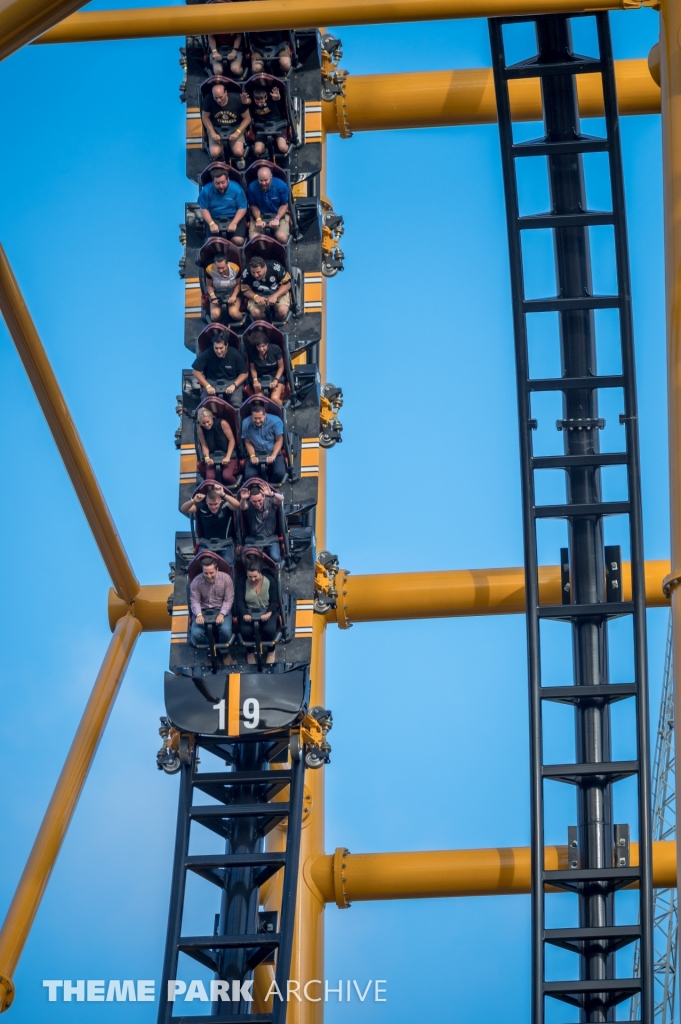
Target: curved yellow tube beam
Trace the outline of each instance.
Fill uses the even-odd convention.
[[[54,373],[4,251],[0,245],[0,309],[43,412],[117,593],[127,606],[134,599],[139,589],[138,583]]]
[[[142,630],[140,622],[129,613],[119,620],[61,773],[0,932],[0,1013],[8,1009],[15,997],[12,978],[79,799],[137,639]]]
[[[310,863],[309,873],[326,903],[336,902],[341,908],[358,901],[522,894],[531,893],[530,848],[494,848],[455,851],[438,851],[370,854],[352,854],[341,849],[335,855],[323,855]],[[676,842],[653,842],[653,885],[658,888],[674,887],[677,883],[676,866]],[[545,863],[548,870],[568,868],[567,846],[550,846],[545,848]],[[638,843],[631,843],[631,866],[638,865]]]
[[[42,43],[78,42],[130,38],[194,35],[251,31],[314,28],[323,24],[344,26],[503,16],[507,17],[546,13],[577,13],[608,9],[613,10],[640,6],[639,0],[322,0],[264,0],[257,4],[201,5],[98,11],[73,15],[35,41]]]
[[[347,130],[355,132],[496,123],[497,115],[492,68],[475,69],[355,76],[351,74],[345,80],[344,116]],[[651,75],[648,61],[641,59],[615,61],[619,111],[624,115],[660,113],[660,88]],[[513,118],[518,121],[533,121],[542,119],[540,85],[537,79],[510,81],[509,88]],[[603,116],[603,99],[600,75],[576,75],[580,112],[583,117]],[[339,133],[336,103],[324,102],[322,106],[324,128],[330,133]]]

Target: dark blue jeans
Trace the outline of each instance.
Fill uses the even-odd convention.
[[[213,633],[213,628],[205,624],[199,625],[194,617],[192,623],[190,633],[190,641],[194,646],[203,645],[209,646],[212,641]],[[231,613],[227,614],[223,622],[218,628],[219,644],[228,644],[232,635],[232,626]],[[210,640],[207,633],[207,629],[211,629]]]

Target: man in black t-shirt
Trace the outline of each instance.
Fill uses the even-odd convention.
[[[207,134],[209,153],[213,160],[224,160],[224,143],[228,142],[232,154],[238,161],[244,158],[244,134],[251,122],[251,115],[248,107],[243,104],[241,94],[233,90],[229,90],[222,84],[216,83],[210,92],[202,97],[202,121]]]
[[[246,364],[244,358],[235,348],[229,347],[221,337],[217,336],[214,341],[212,347],[207,349],[197,357],[192,365],[193,375],[208,395],[219,393],[235,408],[239,408],[243,400],[243,384],[247,377]]]
[[[269,90],[261,86],[256,86],[253,92],[253,102],[250,108],[250,112],[253,130],[255,134],[254,152],[258,158],[266,154],[267,142],[268,137],[274,137],[278,151],[284,155],[288,153],[289,147],[287,139],[287,134],[289,126],[285,103],[279,87],[275,86]]]
[[[195,518],[198,550],[210,550],[224,555],[225,541],[233,537],[233,510],[239,508],[240,502],[228,493],[221,485],[216,483],[211,487],[197,490],[192,498],[182,504],[179,511]]]
[[[282,398],[286,376],[283,353],[279,345],[269,342],[267,335],[264,330],[255,329],[248,336],[249,345],[248,358],[251,381],[251,385],[255,394],[262,394],[264,390],[278,405],[283,405]]]
[[[263,319],[268,316],[281,321],[287,318],[291,302],[291,276],[283,265],[275,261],[265,261],[262,257],[256,256],[250,259],[248,265],[243,272],[241,282],[241,290],[246,297],[248,310],[254,320]]]

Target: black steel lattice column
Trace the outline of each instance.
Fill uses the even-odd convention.
[[[286,996],[292,950],[303,809],[305,761],[295,759],[289,768],[271,769],[270,762],[288,749],[288,738],[270,736],[260,742],[237,742],[197,736],[191,765],[182,768],[170,909],[160,997],[158,1023],[234,1024],[246,1016],[256,1024],[284,1024],[287,1009]],[[172,1013],[182,1005],[166,1001],[168,982],[177,978],[178,960],[181,951],[212,971],[216,980],[228,981],[230,997],[235,993],[234,982],[240,986],[238,999],[216,1001],[210,1013],[198,1017]],[[181,934],[187,872],[192,871],[220,889],[220,908],[213,935],[187,936]],[[240,987],[252,977],[254,968],[272,953],[276,953],[275,979],[284,1000],[274,998],[272,1013],[250,1014],[251,1005]],[[280,869],[283,873],[282,896],[277,932],[259,930],[259,888]],[[190,855],[189,844],[192,821],[201,825],[225,839],[225,853]],[[287,838],[285,852],[264,851],[264,837],[278,822],[287,821]],[[225,771],[199,772],[197,754],[202,746],[226,762]],[[193,798],[199,792],[212,798],[216,803],[198,805]],[[279,798],[288,789],[288,800]]]
[[[641,504],[631,302],[619,130],[608,15],[599,13],[597,20],[599,55],[587,58],[572,54],[570,19],[552,15],[533,19],[536,31],[536,56],[510,67],[505,61],[503,25],[514,19],[494,19],[490,25],[506,199],[513,305],[521,453],[530,696],[532,819],[533,1023],[543,1023],[547,995],[580,1007],[582,1021],[614,1021],[616,1004],[641,990],[641,1021],[652,1024],[651,885],[650,860],[649,738]],[[547,871],[544,862],[544,783],[547,778],[575,786],[578,855],[567,870]],[[555,607],[539,606],[536,530],[537,518],[566,518],[569,536],[570,603]],[[538,300],[526,300],[520,232],[540,228],[553,230],[558,295]],[[632,572],[632,601],[607,600],[602,517],[615,514],[628,515]],[[539,619],[569,620],[572,624],[574,686],[542,686]],[[530,378],[526,315],[555,310],[560,321],[561,378],[539,380]],[[630,775],[637,776],[640,865],[633,868],[616,852],[612,808],[612,785]],[[528,143],[514,144],[508,80],[534,77],[541,81],[545,137]],[[543,758],[542,706],[545,699],[573,704],[575,711],[575,764],[545,765]],[[531,392],[560,391],[563,395],[563,456],[533,456]],[[543,215],[520,217],[515,160],[534,156],[546,158],[552,210]],[[588,227],[606,224],[614,227],[618,294],[593,296]],[[634,682],[609,684],[607,622],[618,614],[634,617]],[[606,137],[595,138],[581,134],[574,75],[599,73],[604,87]],[[614,453],[599,452],[598,388],[622,388],[624,399],[625,451]],[[597,375],[594,309],[615,307],[619,313],[622,374]],[[609,705],[626,697],[636,700],[637,758],[632,762],[612,762]],[[613,204],[611,212],[587,210],[582,155],[588,152],[608,153]],[[572,928],[546,930],[544,900],[547,883],[578,894],[580,923]],[[579,955],[580,981],[550,981],[546,978],[545,943],[567,948]],[[567,500],[564,505],[535,505],[534,473],[545,468],[565,470]],[[616,925],[614,913],[615,892],[635,880],[640,882],[640,928]],[[628,492],[626,501],[603,502],[601,491],[601,467],[626,465]],[[615,977],[615,953],[641,934],[641,979]]]

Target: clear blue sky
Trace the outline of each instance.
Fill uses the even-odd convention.
[[[329,284],[329,378],[344,388],[344,442],[330,453],[329,546],[354,573],[521,565],[522,552],[512,334],[503,200],[496,126],[367,134],[329,141],[329,195],[345,219],[346,270]],[[184,174],[184,109],[179,102],[178,39],[29,48],[0,65],[0,126],[6,143],[0,161],[0,233],[137,573],[146,584],[165,580],[178,527],[174,399],[188,358],[182,343],[183,289],[177,271],[183,203],[196,197]],[[524,620],[516,617],[355,626],[350,632],[329,631],[328,704],[334,711],[333,758],[328,777],[327,846],[360,852],[526,845],[529,839],[527,711]],[[8,904],[110,637],[106,617],[107,575],[5,328],[0,327],[6,455],[0,509],[5,585],[2,598],[2,822],[0,914]],[[10,1016],[18,1024],[150,1022],[156,1018],[152,1004],[47,1004],[42,978],[159,978],[163,952],[178,785],[154,767],[168,635],[142,636],[15,978],[19,990]],[[415,1012],[454,1019],[525,1024],[529,1010],[529,899],[510,897],[362,904],[327,914],[327,978],[387,979],[388,1003],[328,1004],[331,1024],[412,1024]],[[647,558],[668,556],[668,535],[660,133],[658,116],[622,121],[639,381]],[[355,74],[489,65],[486,22],[475,21],[337,30],[344,44],[343,66]],[[658,36],[658,16],[645,9],[612,16],[616,57],[645,57]],[[667,612],[649,612],[653,723],[656,719]],[[540,552],[542,562],[557,562],[557,540]],[[565,831],[550,821],[549,841],[565,842]],[[437,309],[427,281],[441,274]]]

